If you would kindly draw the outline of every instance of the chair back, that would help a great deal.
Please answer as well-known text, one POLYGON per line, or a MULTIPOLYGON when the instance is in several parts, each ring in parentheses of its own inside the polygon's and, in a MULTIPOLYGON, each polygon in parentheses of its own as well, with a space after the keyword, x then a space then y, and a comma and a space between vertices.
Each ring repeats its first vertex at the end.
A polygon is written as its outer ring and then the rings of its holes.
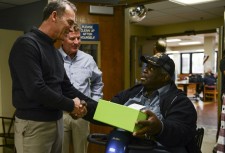
POLYGON ((12 117, 10 117, 0 116, 0 118, 2 125, 2 132, 0 132, 0 138, 4 139, 3 140, 3 142, 4 143, 0 144, 0 147, 4 147, 9 148, 15 150, 14 143, 14 128, 13 130, 15 118, 15 112, 12 117))
POLYGON ((217 92, 216 85, 209 85, 211 86, 207 85, 204 85, 204 88, 203 95, 204 100, 205 102, 207 98, 213 99, 215 102, 217 100, 218 90, 217 92))

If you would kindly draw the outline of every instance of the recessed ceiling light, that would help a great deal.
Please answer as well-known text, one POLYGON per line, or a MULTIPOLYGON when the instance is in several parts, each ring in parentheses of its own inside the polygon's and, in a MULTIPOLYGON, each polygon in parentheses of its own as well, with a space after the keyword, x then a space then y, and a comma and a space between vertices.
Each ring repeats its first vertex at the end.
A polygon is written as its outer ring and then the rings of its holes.
POLYGON ((169 1, 183 5, 192 5, 196 4, 205 3, 216 1, 219 1, 217 0, 169 0, 169 1))
POLYGON ((195 41, 191 42, 182 42, 178 44, 180 45, 193 45, 200 44, 202 43, 198 41, 195 41))
POLYGON ((177 42, 181 41, 181 39, 167 39, 166 42, 177 42))

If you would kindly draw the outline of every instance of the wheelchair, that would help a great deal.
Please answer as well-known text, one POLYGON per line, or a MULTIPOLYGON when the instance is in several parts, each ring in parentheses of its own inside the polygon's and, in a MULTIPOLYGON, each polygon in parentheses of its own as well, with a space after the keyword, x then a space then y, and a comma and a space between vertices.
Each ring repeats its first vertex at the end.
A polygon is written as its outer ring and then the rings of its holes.
POLYGON ((136 138, 132 137, 131 133, 126 131, 120 130, 116 129, 118 130, 114 130, 109 134, 94 133, 89 135, 88 138, 87 138, 90 143, 92 143, 105 146, 105 153, 146 153, 153 149, 156 144, 152 141, 150 140, 146 140, 144 141, 139 138, 136 138))
MULTIPOLYGON (((139 138, 132 137, 131 133, 123 130, 121 130, 115 129, 117 130, 113 130, 109 135, 105 134, 95 133, 89 135, 88 138, 87 138, 90 143, 92 143, 105 146, 105 153, 147 153, 157 146, 155 142, 151 140, 143 140, 139 138)), ((204 128, 202 127, 198 128, 196 130, 195 140, 197 144, 197 147, 201 150, 202 143, 204 135, 204 128)))

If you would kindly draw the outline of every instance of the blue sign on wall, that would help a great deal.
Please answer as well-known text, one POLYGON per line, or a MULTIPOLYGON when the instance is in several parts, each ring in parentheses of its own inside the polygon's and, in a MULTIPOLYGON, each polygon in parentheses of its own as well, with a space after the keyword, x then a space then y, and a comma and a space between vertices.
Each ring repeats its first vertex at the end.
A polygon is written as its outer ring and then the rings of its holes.
POLYGON ((97 24, 81 24, 81 40, 84 41, 99 41, 99 25, 97 24))

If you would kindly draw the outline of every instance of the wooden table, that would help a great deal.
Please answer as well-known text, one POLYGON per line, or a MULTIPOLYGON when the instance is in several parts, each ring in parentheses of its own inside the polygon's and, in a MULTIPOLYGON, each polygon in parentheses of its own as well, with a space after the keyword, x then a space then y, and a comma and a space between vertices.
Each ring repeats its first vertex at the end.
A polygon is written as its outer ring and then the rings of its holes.
POLYGON ((188 81, 190 80, 183 80, 179 81, 175 81, 176 86, 177 85, 181 85, 183 87, 183 91, 187 94, 189 84, 190 85, 195 85, 197 88, 197 84, 198 84, 200 83, 190 82, 188 81))

